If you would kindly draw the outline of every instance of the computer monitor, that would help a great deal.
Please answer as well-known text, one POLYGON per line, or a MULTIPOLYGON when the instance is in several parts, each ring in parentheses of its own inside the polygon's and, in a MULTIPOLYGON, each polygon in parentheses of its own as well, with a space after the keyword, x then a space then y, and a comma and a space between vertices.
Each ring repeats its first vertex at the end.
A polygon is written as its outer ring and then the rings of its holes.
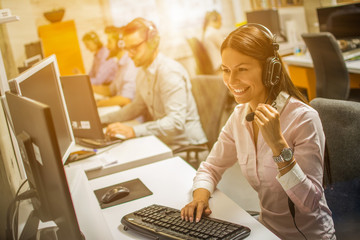
POLYGON ((333 34, 337 39, 354 38, 360 38, 360 3, 353 3, 351 4, 340 5, 334 6, 317 8, 317 15, 319 24, 319 28, 321 32, 329 32, 333 34))
POLYGON ((275 35, 285 39, 279 39, 279 41, 284 40, 286 39, 282 33, 279 18, 278 10, 276 9, 267 9, 265 10, 259 10, 248 12, 246 12, 246 16, 248 24, 249 23, 257 23, 262 25, 266 27, 275 35))
MULTIPOLYGON (((82 234, 79 227, 65 174, 64 167, 61 161, 62 155, 60 151, 56 136, 54 122, 52 117, 51 110, 49 106, 25 97, 8 92, 6 92, 6 99, 12 122, 18 142, 28 180, 30 187, 36 194, 31 199, 35 214, 31 214, 27 224, 24 226, 32 226, 37 230, 39 219, 43 222, 53 220, 59 229, 56 232, 58 239, 82 239, 82 234)), ((30 228, 24 227, 24 229, 32 229, 30 228)))
POLYGON ((22 73, 17 77, 9 81, 9 84, 11 92, 22 95, 50 106, 52 117, 54 121, 57 139, 62 157, 62 162, 64 164, 71 151, 72 147, 75 145, 75 141, 69 118, 63 93, 60 82, 60 75, 55 55, 51 55, 37 63, 27 70, 22 73))

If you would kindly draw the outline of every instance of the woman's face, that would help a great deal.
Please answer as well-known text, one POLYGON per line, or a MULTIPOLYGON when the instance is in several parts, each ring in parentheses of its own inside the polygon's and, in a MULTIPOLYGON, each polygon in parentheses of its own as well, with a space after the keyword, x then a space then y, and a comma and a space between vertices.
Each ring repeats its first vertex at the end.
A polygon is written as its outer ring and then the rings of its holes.
POLYGON ((136 67, 140 67, 147 66, 152 62, 154 49, 150 48, 148 44, 147 40, 143 33, 140 31, 136 31, 136 32, 126 35, 125 35, 123 39, 125 44, 125 48, 128 52, 129 56, 133 61, 136 67))
POLYGON ((262 68, 260 62, 254 58, 243 54, 231 48, 225 48, 222 53, 222 61, 223 79, 225 84, 233 95, 237 103, 245 103, 249 102, 252 109, 256 108, 257 104, 265 101, 267 94, 266 89, 262 81, 262 68))

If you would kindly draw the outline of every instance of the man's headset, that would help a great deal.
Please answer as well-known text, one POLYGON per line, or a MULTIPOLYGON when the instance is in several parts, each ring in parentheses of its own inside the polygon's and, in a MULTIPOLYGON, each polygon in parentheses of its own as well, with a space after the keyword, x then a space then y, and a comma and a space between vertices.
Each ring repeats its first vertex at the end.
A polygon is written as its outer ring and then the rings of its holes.
MULTIPOLYGON (((253 26, 257 28, 263 32, 269 39, 271 39, 274 52, 274 55, 267 58, 265 65, 263 69, 262 79, 265 86, 266 87, 270 87, 270 92, 265 102, 266 104, 272 92, 274 86, 278 84, 280 82, 282 71, 282 66, 279 57, 278 53, 279 45, 276 41, 275 37, 268 28, 260 24, 254 23, 249 23, 242 26, 241 27, 241 28, 246 27, 253 26)), ((246 120, 250 122, 254 120, 255 113, 251 112, 246 116, 246 120)))
POLYGON ((136 21, 137 21, 144 26, 147 30, 147 41, 151 41, 159 35, 158 31, 156 27, 152 22, 147 20, 143 18, 137 18, 136 21))

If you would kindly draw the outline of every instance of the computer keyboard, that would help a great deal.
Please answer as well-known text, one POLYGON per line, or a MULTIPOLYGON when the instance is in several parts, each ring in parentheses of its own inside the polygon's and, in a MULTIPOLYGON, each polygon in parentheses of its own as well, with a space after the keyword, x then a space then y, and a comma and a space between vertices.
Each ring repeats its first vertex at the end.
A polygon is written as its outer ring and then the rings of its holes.
POLYGON ((124 230, 131 229, 152 239, 166 240, 174 239, 181 240, 179 239, 196 240, 202 239, 213 240, 218 240, 222 239, 231 240, 244 239, 250 234, 251 230, 247 227, 222 220, 203 216, 199 222, 189 222, 181 219, 180 214, 180 210, 164 206, 154 204, 126 215, 122 218, 121 222, 124 226, 124 230))

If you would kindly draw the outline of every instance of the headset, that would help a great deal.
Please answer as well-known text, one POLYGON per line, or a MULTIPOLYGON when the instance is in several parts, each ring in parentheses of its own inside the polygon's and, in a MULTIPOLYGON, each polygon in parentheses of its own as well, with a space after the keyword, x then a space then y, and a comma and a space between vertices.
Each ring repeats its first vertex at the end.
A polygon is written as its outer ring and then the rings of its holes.
MULTIPOLYGON (((273 35, 269 29, 264 26, 260 24, 254 23, 248 23, 240 27, 243 28, 253 26, 257 28, 263 32, 272 42, 272 46, 274 51, 274 55, 267 58, 263 69, 262 78, 263 83, 268 89, 270 86, 270 92, 265 102, 265 104, 266 104, 270 96, 274 86, 278 84, 280 81, 282 73, 282 66, 279 57, 278 53, 279 45, 276 41, 276 36, 273 35)), ((250 122, 254 120, 255 113, 251 112, 246 116, 246 120, 250 122)))
POLYGON ((272 32, 266 27, 260 24, 254 23, 249 23, 244 25, 241 27, 246 27, 253 26, 257 28, 263 32, 272 42, 272 46, 274 51, 274 55, 267 58, 263 71, 263 82, 266 87, 269 87, 274 86, 279 83, 281 76, 282 70, 282 66, 278 55, 279 45, 276 41, 276 36, 272 34, 272 32))
POLYGON ((151 41, 153 39, 159 35, 157 34, 159 34, 157 29, 153 22, 147 20, 143 18, 137 18, 133 21, 136 21, 140 23, 142 25, 147 29, 147 41, 151 41))

